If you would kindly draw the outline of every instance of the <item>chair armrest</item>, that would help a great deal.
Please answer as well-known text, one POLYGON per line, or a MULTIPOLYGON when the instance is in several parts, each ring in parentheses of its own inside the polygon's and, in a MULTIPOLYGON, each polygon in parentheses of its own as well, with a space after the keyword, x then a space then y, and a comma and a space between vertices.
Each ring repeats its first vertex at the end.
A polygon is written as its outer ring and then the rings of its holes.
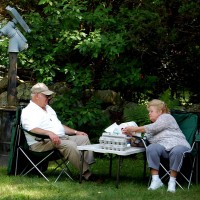
POLYGON ((134 136, 134 138, 142 140, 144 138, 142 136, 132 135, 133 138, 134 136))
POLYGON ((195 142, 200 142, 200 134, 196 134, 195 137, 195 142))
POLYGON ((133 137, 140 140, 147 141, 147 137, 146 136, 142 136, 134 135, 131 137, 133 137))
POLYGON ((29 134, 33 136, 42 140, 46 139, 50 139, 48 135, 40 134, 35 133, 30 131, 26 131, 28 130, 22 128, 21 126, 20 128, 21 130, 28 133, 29 134))
MULTIPOLYGON (((47 135, 34 133, 35 132, 28 131, 22 127, 20 127, 21 130, 35 137, 40 140, 41 139, 42 140, 46 139, 50 139, 51 138, 47 135)), ((77 134, 65 134, 70 136, 74 136, 77 134)))
POLYGON ((131 137, 138 139, 136 140, 140 140, 142 142, 142 146, 141 143, 139 146, 141 146, 145 147, 146 148, 148 144, 148 141, 146 136, 142 136, 134 135, 131 137))

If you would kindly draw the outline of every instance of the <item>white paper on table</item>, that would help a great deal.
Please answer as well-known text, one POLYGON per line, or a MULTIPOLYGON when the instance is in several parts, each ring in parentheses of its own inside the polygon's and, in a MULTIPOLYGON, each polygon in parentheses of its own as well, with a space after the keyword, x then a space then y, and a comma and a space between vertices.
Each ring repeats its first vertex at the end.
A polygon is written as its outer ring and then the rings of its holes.
MULTIPOLYGON (((105 132, 114 134, 119 135, 123 134, 122 131, 123 128, 130 126, 139 126, 133 121, 129 122, 121 123, 119 126, 116 122, 111 125, 105 129, 105 132)), ((136 135, 141 136, 141 133, 137 133, 136 135)))
POLYGON ((116 131, 116 135, 118 132, 118 134, 122 134, 120 127, 119 129, 119 124, 118 126, 116 122, 114 123, 105 129, 105 132, 111 133, 115 133, 116 131))

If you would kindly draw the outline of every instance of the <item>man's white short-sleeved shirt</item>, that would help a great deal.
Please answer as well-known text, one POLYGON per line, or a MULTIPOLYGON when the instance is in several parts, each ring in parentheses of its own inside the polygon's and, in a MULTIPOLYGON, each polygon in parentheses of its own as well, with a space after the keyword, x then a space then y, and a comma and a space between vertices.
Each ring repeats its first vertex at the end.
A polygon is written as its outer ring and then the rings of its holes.
MULTIPOLYGON (((46 111, 44 110, 36 104, 34 102, 30 101, 30 103, 22 110, 21 119, 22 124, 23 128, 29 131, 35 128, 39 128, 51 131, 58 135, 60 137, 65 135, 65 131, 63 126, 59 119, 58 119, 56 114, 54 110, 48 105, 46 107, 46 111)), ((29 145, 31 145, 37 142, 34 137, 29 134, 26 134, 26 138, 29 145)))

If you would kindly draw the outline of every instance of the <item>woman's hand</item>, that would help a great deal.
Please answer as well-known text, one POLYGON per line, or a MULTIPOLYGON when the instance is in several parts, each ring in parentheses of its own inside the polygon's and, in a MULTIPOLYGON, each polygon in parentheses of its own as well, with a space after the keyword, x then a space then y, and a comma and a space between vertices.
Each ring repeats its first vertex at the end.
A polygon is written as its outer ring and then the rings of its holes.
POLYGON ((135 132, 136 128, 133 126, 130 126, 126 127, 122 129, 122 133, 127 135, 130 136, 134 136, 132 135, 136 133, 135 132))

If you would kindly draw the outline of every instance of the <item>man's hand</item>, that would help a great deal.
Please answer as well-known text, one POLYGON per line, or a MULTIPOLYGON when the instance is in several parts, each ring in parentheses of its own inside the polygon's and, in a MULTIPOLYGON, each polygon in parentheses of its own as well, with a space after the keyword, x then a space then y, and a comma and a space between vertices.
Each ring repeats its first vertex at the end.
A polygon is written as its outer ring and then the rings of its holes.
POLYGON ((88 134, 84 132, 80 131, 77 131, 76 135, 86 135, 87 137, 88 134))
POLYGON ((61 143, 60 139, 55 133, 51 132, 49 132, 48 136, 49 136, 51 140, 55 145, 59 145, 61 143))

